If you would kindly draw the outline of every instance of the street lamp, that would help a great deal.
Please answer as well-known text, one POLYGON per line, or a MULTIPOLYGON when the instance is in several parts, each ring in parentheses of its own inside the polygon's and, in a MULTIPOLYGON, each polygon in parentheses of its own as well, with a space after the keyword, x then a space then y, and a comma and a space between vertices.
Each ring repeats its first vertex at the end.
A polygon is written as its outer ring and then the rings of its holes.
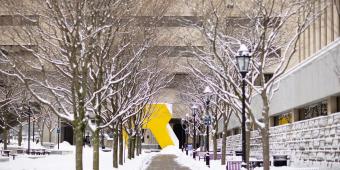
POLYGON ((236 56, 236 60, 237 66, 242 77, 242 161, 245 162, 246 160, 246 133, 245 124, 246 120, 245 113, 245 98, 246 100, 245 93, 245 77, 249 70, 249 66, 251 55, 250 57, 250 53, 247 47, 243 44, 241 44, 239 49, 238 51, 238 55, 236 56))
POLYGON ((195 152, 196 146, 196 114, 197 116, 196 111, 198 108, 199 107, 195 104, 191 107, 192 109, 192 114, 194 121, 194 129, 193 144, 193 157, 195 160, 196 156, 196 150, 195 152))
POLYGON ((30 126, 31 113, 32 114, 30 106, 28 106, 28 112, 27 113, 29 117, 28 122, 28 147, 27 154, 30 154, 30 128, 31 124, 30 126))
POLYGON ((57 125, 57 147, 59 151, 60 136, 60 117, 58 116, 57 122, 58 120, 57 125))
POLYGON ((33 137, 32 135, 32 141, 35 142, 35 120, 33 116, 32 118, 32 133, 33 137))
POLYGON ((203 92, 207 97, 206 98, 206 114, 204 119, 206 127, 206 148, 205 146, 207 154, 206 155, 206 165, 209 166, 210 166, 210 162, 209 149, 209 127, 211 123, 211 117, 209 113, 209 109, 210 99, 212 92, 212 91, 209 86, 206 86, 203 92))
MULTIPOLYGON (((57 116, 57 147, 59 151, 60 137, 61 130, 60 127, 60 118, 61 117, 57 116)), ((58 108, 59 115, 60 113, 61 115, 62 109, 63 108, 58 108)))

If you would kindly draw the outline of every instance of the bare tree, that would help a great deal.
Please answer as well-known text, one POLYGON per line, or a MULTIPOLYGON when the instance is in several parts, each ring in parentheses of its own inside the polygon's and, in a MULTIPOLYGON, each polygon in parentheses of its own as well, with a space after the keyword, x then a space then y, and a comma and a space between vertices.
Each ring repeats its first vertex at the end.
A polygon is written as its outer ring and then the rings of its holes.
POLYGON ((234 5, 234 11, 229 11, 232 9, 225 9, 221 0, 216 2, 210 1, 204 4, 206 8, 195 8, 198 9, 204 9, 207 11, 203 17, 203 25, 196 25, 201 32, 207 45, 206 49, 196 49, 192 50, 199 62, 205 66, 208 70, 209 74, 213 74, 217 79, 209 79, 206 72, 194 65, 189 68, 195 75, 215 89, 215 92, 231 106, 237 112, 241 112, 242 90, 242 78, 236 65, 235 56, 240 55, 237 51, 241 44, 246 44, 251 50, 252 57, 249 71, 245 78, 247 87, 246 92, 246 109, 248 120, 253 122, 261 132, 264 164, 264 169, 269 169, 269 115, 270 103, 275 93, 279 87, 280 76, 286 72, 297 49, 297 44, 300 36, 309 25, 318 15, 320 11, 313 11, 314 1, 262 1, 255 0, 248 1, 246 6, 243 1, 234 5), (249 107, 256 98, 262 101, 261 110, 255 110, 254 107, 249 107), (240 13, 240 18, 225 18, 223 17, 230 12, 235 12, 240 13), (268 72, 274 74, 268 81, 265 76, 268 72), (258 122, 259 118, 264 122, 258 122))

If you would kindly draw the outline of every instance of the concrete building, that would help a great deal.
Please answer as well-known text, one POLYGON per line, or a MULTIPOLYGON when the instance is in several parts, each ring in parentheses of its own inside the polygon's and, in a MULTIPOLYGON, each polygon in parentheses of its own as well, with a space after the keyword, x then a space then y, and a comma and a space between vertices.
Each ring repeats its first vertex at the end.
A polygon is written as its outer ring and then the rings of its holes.
MULTIPOLYGON (((340 59, 338 55, 340 51, 340 29, 339 25, 340 17, 339 11, 340 1, 318 1, 315 3, 329 3, 329 5, 313 23, 307 29, 299 40, 298 49, 290 69, 280 78, 280 86, 277 92, 276 92, 270 105, 270 149, 271 155, 288 155, 291 165, 306 167, 311 166, 320 167, 326 170, 337 170, 340 166, 340 150, 339 146, 340 126, 340 88, 339 70, 340 59)), ((228 145, 229 150, 241 150, 240 131, 240 123, 235 119, 230 123, 228 135, 228 145)), ((261 157, 262 153, 261 142, 261 136, 257 130, 251 131, 251 156, 257 157, 261 157)), ((262 101, 259 96, 252 102, 251 107, 255 108, 258 118, 260 118, 262 101)))
MULTIPOLYGON (((340 59, 337 55, 340 51, 340 19, 339 14, 340 4, 338 0, 333 1, 319 0, 316 5, 324 3, 330 3, 319 18, 311 24, 299 40, 299 48, 291 64, 291 68, 281 77, 280 89, 275 95, 272 103, 270 112, 272 129, 271 127, 272 154, 286 154, 296 161, 291 163, 298 165, 309 164, 322 164, 323 167, 331 169, 339 166, 340 149, 339 145, 340 120, 338 112, 340 112, 340 59), (288 138, 281 138, 284 134, 288 138), (305 135, 303 139, 298 137, 305 135)), ((192 25, 183 23, 183 20, 195 23, 200 22, 200 16, 191 9, 195 5, 194 1, 173 0, 170 4, 157 28, 157 37, 151 51, 157 53, 166 50, 170 51, 158 59, 166 66, 168 71, 174 75, 174 79, 170 86, 162 90, 156 102, 165 103, 172 105, 173 118, 170 123, 181 143, 184 143, 184 132, 180 120, 187 114, 191 113, 190 106, 181 99, 179 85, 191 74, 181 67, 189 62, 196 62, 194 57, 181 52, 190 50, 192 45, 203 49, 205 45, 199 30, 192 25)), ((0 32, 6 32, 11 26, 35 25, 18 16, 11 16, 6 9, 0 9, 0 32)), ((231 151, 239 149, 241 142, 239 141, 240 125, 236 118, 232 118, 229 128, 228 146, 231 151)), ((0 34, 0 48, 13 49, 21 53, 26 53, 14 46, 10 39, 0 34)), ((73 141, 72 127, 65 125, 62 129, 61 141, 73 141)), ((259 140, 255 130, 251 138, 253 156, 259 156, 261 152, 258 144, 259 140)), ((150 144, 157 144, 151 133, 146 131, 143 142, 150 144)), ((227 0, 224 8, 233 9, 235 1, 227 0)), ((239 13, 235 8, 226 17, 239 17, 239 13)), ((252 104, 254 108, 259 108, 261 102, 256 100, 252 104)), ((146 20, 153 16, 149 14, 140 18, 146 20)), ((37 15, 27 15, 32 18, 37 18, 37 15)), ((299 16, 303 18, 303 13, 299 16)))

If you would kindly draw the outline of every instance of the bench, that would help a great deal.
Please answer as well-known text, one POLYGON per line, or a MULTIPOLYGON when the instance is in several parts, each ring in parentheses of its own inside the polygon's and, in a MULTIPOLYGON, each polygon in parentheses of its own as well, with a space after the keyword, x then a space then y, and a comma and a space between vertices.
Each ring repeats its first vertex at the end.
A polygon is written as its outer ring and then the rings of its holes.
MULTIPOLYGON (((230 160, 228 161, 227 162, 226 169, 229 170, 241 170, 242 161, 240 160, 230 160)), ((250 160, 249 162, 249 166, 250 170, 252 170, 256 168, 257 167, 263 167, 263 160, 250 160)))
POLYGON ((9 155, 13 157, 13 160, 15 160, 15 157, 18 155, 16 154, 12 153, 9 155))
MULTIPOLYGON (((197 152, 197 154, 199 158, 199 161, 201 159, 205 160, 205 154, 208 152, 199 152, 201 151, 197 152)), ((213 152, 209 152, 209 154, 210 160, 214 159, 214 153, 213 152)), ((222 154, 221 153, 217 153, 217 160, 223 159, 222 158, 222 154)))
POLYGON ((241 167, 242 161, 227 161, 226 170, 241 170, 241 167))
POLYGON ((7 157, 0 157, 0 162, 5 162, 9 161, 9 158, 7 157))

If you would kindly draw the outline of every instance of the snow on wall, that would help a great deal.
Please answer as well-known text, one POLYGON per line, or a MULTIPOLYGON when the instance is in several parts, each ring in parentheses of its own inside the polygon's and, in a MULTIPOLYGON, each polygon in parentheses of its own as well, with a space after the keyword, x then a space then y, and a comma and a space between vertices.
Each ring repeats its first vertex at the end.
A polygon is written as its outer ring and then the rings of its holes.
MULTIPOLYGON (((340 113, 330 114, 332 115, 318 117, 285 125, 278 126, 270 128, 270 147, 271 155, 288 155, 291 161, 291 165, 304 167, 308 166, 319 167, 323 170, 339 170, 340 164, 340 113)), ((251 131, 251 156, 256 157, 262 157, 261 136, 258 131, 251 131)), ((241 146, 240 135, 236 135, 227 137, 227 150, 230 151, 241 150, 241 146)))

